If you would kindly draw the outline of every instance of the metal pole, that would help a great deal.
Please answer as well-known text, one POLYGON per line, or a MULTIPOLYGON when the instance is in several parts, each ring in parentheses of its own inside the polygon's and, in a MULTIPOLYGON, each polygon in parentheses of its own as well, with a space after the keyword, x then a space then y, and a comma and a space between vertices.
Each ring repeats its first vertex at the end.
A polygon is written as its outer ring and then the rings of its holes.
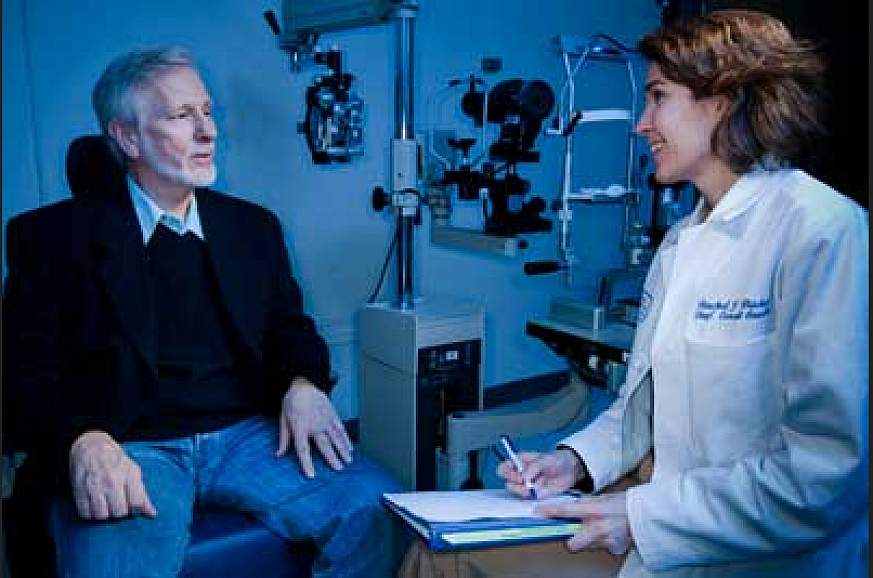
MULTIPOLYGON (((395 14, 396 39, 395 110, 395 139, 404 140, 414 140, 413 89, 414 22, 416 6, 416 2, 408 2, 398 8, 395 14)), ((417 208, 411 210, 408 206, 397 207, 398 242, 397 247, 397 293, 396 306, 402 309, 411 309, 413 305, 413 277, 414 221, 417 208)))
POLYGON ((414 22, 414 12, 410 10, 399 10, 397 17, 396 26, 397 46, 395 80, 395 138, 402 139, 414 138, 413 129, 413 80, 414 22))

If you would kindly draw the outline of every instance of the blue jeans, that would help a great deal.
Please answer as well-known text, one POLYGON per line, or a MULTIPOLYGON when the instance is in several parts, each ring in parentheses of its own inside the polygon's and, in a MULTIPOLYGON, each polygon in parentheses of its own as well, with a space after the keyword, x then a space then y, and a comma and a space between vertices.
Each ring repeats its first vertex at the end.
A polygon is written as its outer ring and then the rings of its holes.
POLYGON ((71 500, 58 500, 51 509, 50 525, 56 544, 60 575, 86 578, 175 577, 181 570, 195 504, 213 504, 251 513, 271 530, 289 540, 313 539, 319 552, 313 568, 313 577, 388 577, 396 568, 402 547, 399 529, 389 513, 379 504, 382 492, 398 490, 397 483, 357 452, 352 463, 336 473, 313 450, 316 478, 309 480, 303 474, 293 452, 279 458, 273 457, 278 444, 278 421, 259 417, 245 420, 221 430, 172 440, 127 442, 122 445, 131 458, 140 466, 145 486, 158 515, 153 519, 138 516, 105 522, 85 521, 78 517, 71 500))

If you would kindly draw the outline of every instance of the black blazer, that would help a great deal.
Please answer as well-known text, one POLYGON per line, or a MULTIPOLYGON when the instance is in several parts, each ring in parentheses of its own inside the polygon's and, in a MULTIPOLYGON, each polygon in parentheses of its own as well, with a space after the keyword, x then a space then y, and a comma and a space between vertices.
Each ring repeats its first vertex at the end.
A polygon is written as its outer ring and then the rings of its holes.
MULTIPOLYGON (((11 219, 7 228, 7 272, 3 308, 3 393, 9 422, 3 429, 12 432, 15 446, 42 456, 65 481, 69 448, 77 436, 88 429, 102 429, 120 441, 136 418, 142 393, 156 377, 157 350, 154 308, 141 230, 125 186, 106 194, 68 200, 28 212, 11 219)), ((326 392, 329 388, 328 350, 310 318, 303 314, 300 289, 293 279, 280 225, 274 214, 254 204, 213 191, 199 189, 195 192, 209 258, 217 277, 220 293, 242 346, 243 366, 263 387, 264 412, 278 416, 281 400, 293 376, 305 376, 326 392)))

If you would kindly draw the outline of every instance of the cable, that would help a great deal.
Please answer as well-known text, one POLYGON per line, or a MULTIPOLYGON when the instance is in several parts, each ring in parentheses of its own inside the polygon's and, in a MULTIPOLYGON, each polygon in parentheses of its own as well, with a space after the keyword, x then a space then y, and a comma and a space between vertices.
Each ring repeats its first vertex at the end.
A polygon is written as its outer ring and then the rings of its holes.
POLYGON ((612 36, 607 34, 601 33, 592 35, 592 40, 598 38, 605 40, 611 44, 621 52, 628 53, 634 51, 622 43, 612 36))
POLYGON ((383 283, 387 269, 394 252, 400 232, 400 227, 397 227, 391 243, 389 247, 376 285, 368 300, 368 304, 375 303, 376 299, 377 299, 383 283))

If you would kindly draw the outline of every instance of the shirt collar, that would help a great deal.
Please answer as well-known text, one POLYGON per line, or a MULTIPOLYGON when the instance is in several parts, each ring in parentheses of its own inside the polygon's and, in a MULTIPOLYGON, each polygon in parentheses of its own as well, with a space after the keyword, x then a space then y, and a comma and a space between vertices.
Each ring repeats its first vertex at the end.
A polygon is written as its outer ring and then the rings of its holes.
POLYGON ((186 214, 183 219, 160 208, 129 174, 127 180, 132 203, 140 225, 144 243, 148 243, 159 223, 180 235, 191 232, 200 239, 204 239, 202 228, 197 207, 196 195, 192 194, 186 214))

